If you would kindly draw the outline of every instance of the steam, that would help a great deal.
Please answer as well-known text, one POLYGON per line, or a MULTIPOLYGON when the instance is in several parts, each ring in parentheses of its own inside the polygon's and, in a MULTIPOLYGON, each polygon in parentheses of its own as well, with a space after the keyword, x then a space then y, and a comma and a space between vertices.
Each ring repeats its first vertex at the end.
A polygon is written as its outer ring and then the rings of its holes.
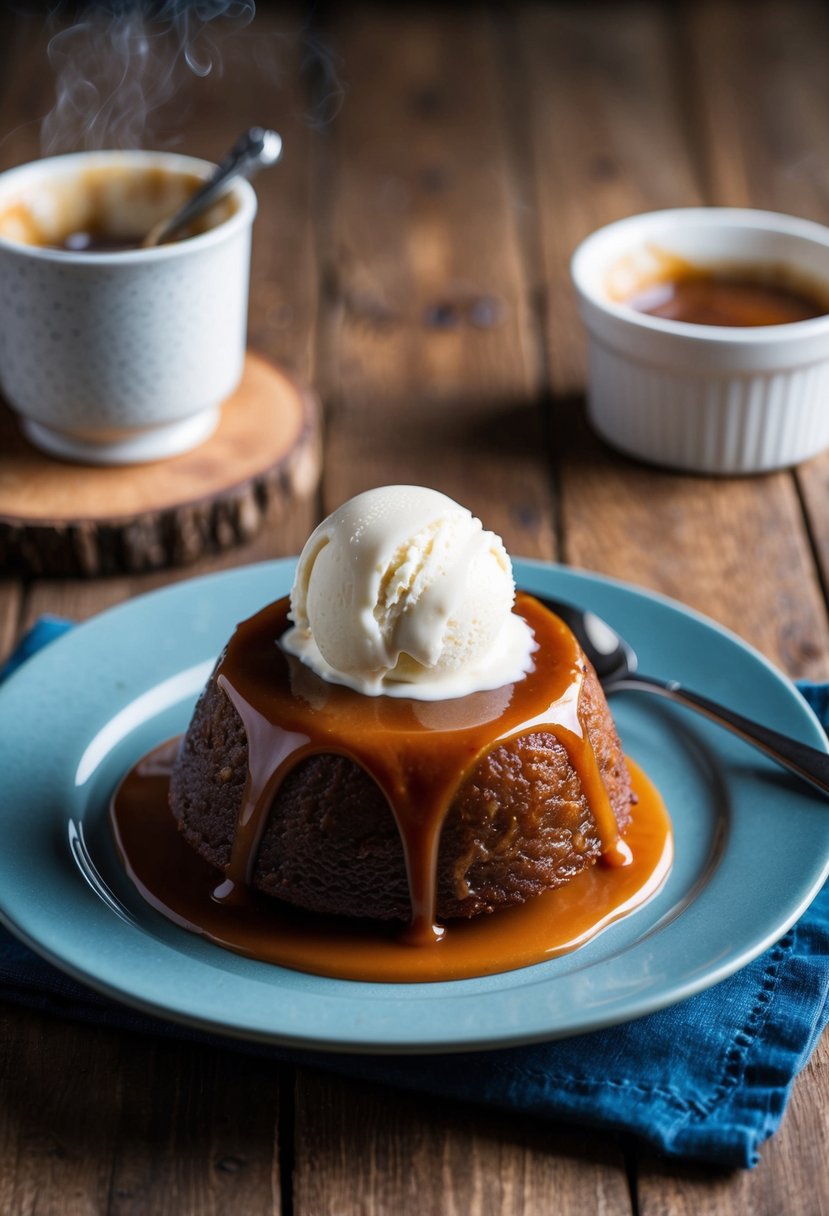
POLYGON ((309 126, 316 131, 323 131, 330 127, 342 109, 346 96, 341 74, 343 60, 334 52, 323 35, 306 26, 304 40, 304 57, 301 70, 310 78, 312 99, 311 107, 306 117, 309 126))
MULTIPOLYGON (((138 148, 155 141, 151 127, 152 117, 174 98, 186 73, 202 78, 221 71, 220 40, 228 32, 248 25, 255 15, 255 0, 120 0, 97 0, 70 25, 56 32, 49 42, 48 55, 55 79, 55 104, 41 124, 41 154, 105 148, 138 148)), ((56 23, 61 20, 61 5, 52 16, 56 23)))

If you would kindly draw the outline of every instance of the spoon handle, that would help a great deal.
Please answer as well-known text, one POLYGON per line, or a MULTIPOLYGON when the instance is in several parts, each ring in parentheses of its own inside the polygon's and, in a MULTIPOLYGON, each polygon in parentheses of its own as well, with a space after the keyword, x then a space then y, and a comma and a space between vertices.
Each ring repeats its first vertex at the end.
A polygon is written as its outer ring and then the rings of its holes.
POLYGON ((276 163, 281 154, 282 142, 277 132, 254 126, 244 133, 219 164, 211 176, 173 216, 163 220, 152 229, 143 242, 145 249, 162 243, 187 224, 211 204, 227 187, 230 182, 237 177, 251 178, 260 168, 276 163))
POLYGON ((825 793, 829 795, 829 754, 762 725, 681 686, 677 683, 633 672, 612 681, 607 687, 607 691, 634 689, 656 693, 682 705, 695 709, 716 723, 730 730, 745 741, 756 746, 775 761, 825 793))

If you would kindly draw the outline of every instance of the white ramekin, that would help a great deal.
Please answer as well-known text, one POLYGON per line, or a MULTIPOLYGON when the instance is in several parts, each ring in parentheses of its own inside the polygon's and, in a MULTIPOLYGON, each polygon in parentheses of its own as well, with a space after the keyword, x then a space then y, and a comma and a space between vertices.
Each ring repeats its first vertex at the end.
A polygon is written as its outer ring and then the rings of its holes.
POLYGON ((821 298, 829 298, 829 227, 772 212, 727 208, 686 208, 632 216, 596 231, 577 248, 570 267, 589 341, 588 376, 588 417, 598 433, 620 451, 656 464, 701 473, 732 475, 764 472, 797 464, 829 446, 829 315, 781 325, 738 328, 691 324, 638 313, 624 303, 625 287, 647 278, 659 259, 675 257, 704 269, 779 268, 795 284, 812 286, 821 298))
MULTIPOLYGON (((70 252, 0 236, 0 389, 31 441, 50 454, 85 463, 126 464, 172 456, 203 442, 218 424, 221 404, 239 384, 245 358, 251 231, 257 199, 249 183, 240 180, 220 207, 220 220, 200 234, 161 247, 110 253, 70 252)), ((69 205, 87 181, 109 181, 117 193, 118 219, 142 232, 169 210, 168 186, 192 191, 192 182, 212 173, 214 165, 177 154, 141 151, 69 154, 28 164, 0 174, 0 215, 43 216, 44 225, 55 224, 55 207, 69 205), (150 173, 158 185, 158 202, 129 191, 130 176, 150 173)))

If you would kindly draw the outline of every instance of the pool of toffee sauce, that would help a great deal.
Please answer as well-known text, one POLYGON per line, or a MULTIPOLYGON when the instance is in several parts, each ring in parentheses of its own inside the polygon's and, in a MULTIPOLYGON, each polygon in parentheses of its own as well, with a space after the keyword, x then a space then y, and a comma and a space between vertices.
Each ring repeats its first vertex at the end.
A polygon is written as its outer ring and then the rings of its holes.
POLYGON ((401 925, 307 913, 252 891, 244 904, 224 905, 212 899, 218 873, 195 853, 178 832, 167 802, 169 775, 178 745, 173 739, 138 762, 122 782, 114 798, 111 812, 117 846, 131 880, 147 902, 174 923, 244 956, 309 973, 342 979, 394 983, 455 980, 514 970, 564 954, 588 942, 610 924, 641 906, 659 889, 670 869, 673 854, 670 825, 661 796, 640 768, 628 761, 638 799, 626 837, 634 860, 626 868, 594 864, 556 890, 542 894, 524 904, 467 920, 450 922, 442 940, 415 946, 401 940, 401 925))
POLYGON ((397 982, 450 980, 513 970, 573 950, 653 896, 669 873, 673 850, 670 821, 658 792, 637 765, 628 762, 638 800, 622 841, 586 732, 581 727, 577 709, 585 670, 581 653, 567 628, 529 596, 519 596, 516 608, 529 621, 538 642, 534 671, 505 689, 440 703, 415 702, 407 698, 367 698, 320 680, 275 644, 287 624, 288 600, 271 605, 237 628, 219 665, 217 679, 241 715, 249 739, 249 770, 231 862, 225 876, 206 863, 181 837, 168 803, 169 780, 176 754, 176 740, 161 746, 133 766, 114 795, 110 813, 116 844, 130 878, 146 901, 175 923, 241 954, 315 974, 366 981, 397 982), (602 846, 602 857, 560 887, 517 906, 438 926, 434 922, 436 856, 443 819, 455 790, 491 746, 532 729, 551 732, 565 748, 587 794, 602 846), (413 921, 410 925, 309 914, 255 892, 248 883, 260 837, 278 785, 288 768, 313 751, 346 753, 363 766, 385 791, 400 831, 409 877, 413 921), (306 695, 295 695, 296 679, 306 695))

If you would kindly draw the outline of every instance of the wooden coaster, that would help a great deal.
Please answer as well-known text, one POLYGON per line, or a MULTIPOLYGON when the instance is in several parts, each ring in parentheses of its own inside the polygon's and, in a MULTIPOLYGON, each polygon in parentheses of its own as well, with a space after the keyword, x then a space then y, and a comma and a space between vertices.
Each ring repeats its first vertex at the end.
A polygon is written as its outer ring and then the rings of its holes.
POLYGON ((46 575, 97 575, 143 571, 186 563, 250 539, 264 521, 315 489, 320 471, 321 451, 318 412, 314 398, 269 361, 249 353, 240 387, 224 404, 219 428, 210 439, 186 454, 144 465, 105 467, 67 463, 40 452, 23 437, 13 412, 0 404, 0 565, 46 575))

